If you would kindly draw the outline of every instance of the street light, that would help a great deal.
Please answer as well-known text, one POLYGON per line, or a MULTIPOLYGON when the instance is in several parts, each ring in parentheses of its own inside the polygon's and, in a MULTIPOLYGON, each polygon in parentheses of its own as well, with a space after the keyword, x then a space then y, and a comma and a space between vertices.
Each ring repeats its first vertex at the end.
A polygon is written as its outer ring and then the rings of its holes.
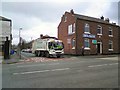
POLYGON ((21 60, 21 34, 20 36, 22 28, 19 28, 19 55, 21 60))

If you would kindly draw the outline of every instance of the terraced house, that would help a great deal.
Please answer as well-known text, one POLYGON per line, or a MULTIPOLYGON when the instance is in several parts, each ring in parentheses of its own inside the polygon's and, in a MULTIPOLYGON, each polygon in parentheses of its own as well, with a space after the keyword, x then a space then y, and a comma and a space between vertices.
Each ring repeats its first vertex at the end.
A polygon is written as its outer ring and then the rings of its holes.
POLYGON ((110 23, 110 22, 109 18, 104 18, 103 16, 99 18, 97 18, 81 15, 77 14, 76 15, 72 9, 70 12, 65 12, 63 16, 61 17, 61 21, 58 26, 58 38, 63 41, 64 45, 64 50, 65 54, 69 54, 80 55, 82 54, 82 47, 84 47, 84 54, 116 54, 120 53, 120 27, 114 23, 110 23))

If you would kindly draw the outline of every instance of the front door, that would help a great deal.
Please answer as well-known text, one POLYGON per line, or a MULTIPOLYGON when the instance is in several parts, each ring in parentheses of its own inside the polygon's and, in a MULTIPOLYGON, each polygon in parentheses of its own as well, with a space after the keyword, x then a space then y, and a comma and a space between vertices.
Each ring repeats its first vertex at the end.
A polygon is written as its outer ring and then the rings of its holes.
POLYGON ((102 54, 102 44, 103 43, 99 42, 97 44, 97 52, 98 54, 102 54))
POLYGON ((98 43, 97 46, 97 53, 100 54, 100 43, 98 43))

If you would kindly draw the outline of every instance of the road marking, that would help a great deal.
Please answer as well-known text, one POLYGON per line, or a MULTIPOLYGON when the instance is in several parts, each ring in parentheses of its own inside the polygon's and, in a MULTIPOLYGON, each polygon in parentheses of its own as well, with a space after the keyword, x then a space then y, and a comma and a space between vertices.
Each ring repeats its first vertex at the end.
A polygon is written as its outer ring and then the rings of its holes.
POLYGON ((98 59, 109 60, 118 60, 118 57, 107 57, 103 58, 96 58, 98 59))
POLYGON ((92 65, 87 67, 96 67, 105 66, 109 64, 103 64, 101 65, 92 65))
POLYGON ((17 66, 18 68, 27 67, 38 66, 51 65, 58 65, 60 63, 53 63, 51 64, 43 64, 31 65, 25 65, 17 66))
POLYGON ((38 73, 42 73, 52 71, 58 71, 69 70, 71 68, 61 68, 63 69, 59 69, 47 70, 37 71, 25 72, 17 73, 13 73, 13 75, 19 75, 22 74, 20 75, 29 74, 38 73))
POLYGON ((27 74, 36 73, 47 72, 51 70, 44 70, 42 71, 37 71, 27 72, 17 73, 13 73, 13 75, 23 74, 27 74))
POLYGON ((99 67, 103 66, 114 65, 119 64, 117 63, 113 63, 111 64, 107 64, 95 65, 88 66, 89 68, 94 67, 99 67))
POLYGON ((54 69, 50 71, 58 71, 67 70, 71 68, 64 68, 62 69, 54 69))
POLYGON ((16 66, 19 68, 26 67, 37 66, 41 66, 46 64, 38 64, 36 65, 26 65, 22 66, 24 65, 20 66, 16 66))
POLYGON ((115 65, 119 63, 114 63, 112 64, 108 64, 111 65, 115 65))

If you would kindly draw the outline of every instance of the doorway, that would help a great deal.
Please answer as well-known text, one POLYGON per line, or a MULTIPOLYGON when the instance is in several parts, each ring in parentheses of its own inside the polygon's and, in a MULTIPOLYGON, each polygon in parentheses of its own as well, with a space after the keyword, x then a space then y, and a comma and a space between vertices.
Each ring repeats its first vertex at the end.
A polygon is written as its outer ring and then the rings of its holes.
POLYGON ((102 54, 102 42, 98 42, 97 45, 97 54, 102 54))

